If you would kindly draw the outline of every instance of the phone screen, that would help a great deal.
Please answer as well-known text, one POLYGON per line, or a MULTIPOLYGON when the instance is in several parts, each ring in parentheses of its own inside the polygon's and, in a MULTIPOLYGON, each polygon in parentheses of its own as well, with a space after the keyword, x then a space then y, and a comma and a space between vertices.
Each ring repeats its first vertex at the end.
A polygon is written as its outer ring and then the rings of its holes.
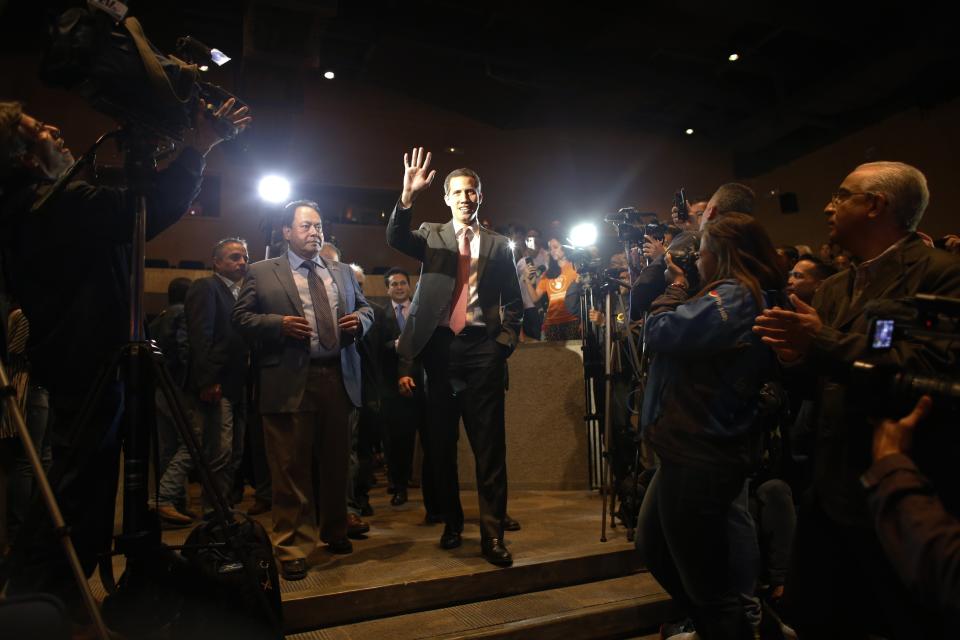
POLYGON ((536 243, 537 237, 531 236, 526 238, 525 244, 528 249, 532 250, 536 250, 536 243))
POLYGON ((888 349, 892 347, 895 324, 895 320, 883 319, 875 319, 874 324, 873 338, 870 346, 874 349, 888 349))

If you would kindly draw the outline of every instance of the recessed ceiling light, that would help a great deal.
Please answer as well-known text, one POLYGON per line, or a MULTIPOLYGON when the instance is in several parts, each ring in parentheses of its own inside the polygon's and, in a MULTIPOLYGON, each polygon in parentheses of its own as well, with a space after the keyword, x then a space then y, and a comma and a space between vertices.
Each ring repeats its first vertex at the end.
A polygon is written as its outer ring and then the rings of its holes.
POLYGON ((692 135, 694 132, 695 131, 691 128, 687 128, 684 132, 688 135, 692 135))
POLYGON ((323 75, 325 79, 332 80, 336 77, 334 71, 326 71, 323 75))
POLYGON ((734 62, 738 60, 739 60, 739 55, 736 53, 731 53, 728 57, 729 62, 734 62))

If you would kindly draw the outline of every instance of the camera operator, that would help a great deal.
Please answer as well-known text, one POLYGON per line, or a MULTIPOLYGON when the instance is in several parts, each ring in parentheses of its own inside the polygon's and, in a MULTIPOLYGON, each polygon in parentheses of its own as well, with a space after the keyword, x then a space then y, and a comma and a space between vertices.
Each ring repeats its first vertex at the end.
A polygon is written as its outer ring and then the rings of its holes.
POLYGON ((665 265, 664 256, 667 249, 676 255, 682 252, 687 253, 695 250, 699 244, 698 231, 708 222, 728 212, 753 213, 755 197, 753 191, 747 186, 737 183, 727 183, 719 187, 708 202, 699 218, 699 227, 692 228, 692 222, 688 222, 682 233, 675 237, 665 250, 663 243, 652 237, 646 236, 642 254, 650 262, 635 279, 631 293, 630 314, 632 320, 639 320, 649 310, 654 299, 663 293, 667 284, 664 278, 665 265))
POLYGON ((795 540, 793 566, 785 589, 793 614, 791 620, 804 638, 862 637, 868 630, 894 638, 937 637, 923 611, 907 596, 885 557, 871 525, 859 477, 870 463, 869 408, 854 403, 846 382, 853 362, 868 356, 874 364, 928 375, 957 370, 957 353, 949 340, 942 338, 907 338, 896 341, 888 351, 870 353, 867 336, 870 322, 865 309, 867 301, 897 299, 921 293, 960 297, 960 259, 926 246, 915 231, 930 198, 925 176, 912 166, 897 162, 874 162, 858 166, 842 183, 825 206, 831 240, 860 260, 857 266, 827 278, 816 292, 811 307, 794 295, 789 298, 797 310, 769 309, 758 317, 754 329, 790 368, 791 375, 806 383, 815 405, 816 436, 813 490, 802 505, 795 540))
POLYGON ((954 638, 960 634, 960 520, 944 506, 930 480, 925 477, 909 456, 917 426, 932 410, 932 399, 928 396, 922 396, 910 414, 898 420, 889 419, 878 422, 874 431, 872 450, 873 463, 861 479, 868 493, 867 501, 880 543, 900 579, 920 601, 934 605, 944 617, 945 625, 943 631, 954 638))
POLYGON ((762 385, 776 376, 776 356, 751 331, 755 314, 769 304, 765 293, 782 282, 772 243, 762 226, 749 215, 731 212, 705 225, 697 265, 703 288, 690 298, 686 274, 667 256, 669 286, 655 301, 645 328, 647 349, 652 355, 641 420, 644 439, 658 455, 661 463, 649 486, 641 508, 636 544, 651 572, 695 623, 698 635, 706 639, 750 638, 756 621, 756 603, 752 600, 758 560, 755 531, 741 525, 741 515, 746 513, 746 479, 759 462, 761 428, 757 421, 762 385))
MULTIPOLYGON (((28 352, 37 381, 50 390, 53 466, 49 477, 84 570, 90 575, 99 554, 108 551, 113 530, 119 456, 118 417, 122 410, 123 388, 114 378, 109 380, 82 433, 77 431, 75 422, 98 377, 129 337, 129 276, 134 220, 134 204, 127 189, 102 187, 77 180, 70 182, 35 212, 30 209, 74 161, 57 128, 24 113, 19 102, 0 103, 0 137, 6 152, 1 159, 3 180, 0 201, 0 239, 7 282, 32 324, 28 352), (82 251, 83 265, 72 264, 82 251)), ((156 175, 146 192, 148 213, 146 236, 149 240, 178 220, 199 193, 205 155, 221 140, 212 120, 198 110, 195 129, 189 131, 180 155, 156 175)), ((85 616, 74 580, 48 516, 39 501, 14 546, 15 562, 7 593, 45 591, 64 597, 73 615, 85 616)), ((235 111, 230 99, 213 114, 244 128, 251 120, 243 108, 235 111)))

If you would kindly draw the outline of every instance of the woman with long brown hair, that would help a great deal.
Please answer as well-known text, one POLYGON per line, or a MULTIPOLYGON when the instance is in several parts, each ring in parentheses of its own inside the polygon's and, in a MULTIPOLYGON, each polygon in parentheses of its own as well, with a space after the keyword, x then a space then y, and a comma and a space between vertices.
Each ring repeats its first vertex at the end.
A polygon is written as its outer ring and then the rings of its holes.
POLYGON ((746 479, 758 462, 762 435, 758 422, 761 387, 776 376, 775 354, 751 331, 756 315, 772 303, 773 291, 782 287, 783 279, 771 240, 761 225, 748 214, 728 213, 708 223, 703 230, 697 267, 702 285, 691 297, 687 275, 667 255, 667 289, 653 304, 645 328, 646 349, 652 356, 641 419, 644 439, 661 461, 645 496, 638 524, 638 547, 652 573, 693 620, 698 634, 705 640, 751 638, 756 619, 750 619, 749 589, 743 588, 743 575, 751 575, 751 566, 738 571, 738 564, 756 565, 755 544, 745 543, 733 523, 744 508, 736 502, 744 497, 746 479))

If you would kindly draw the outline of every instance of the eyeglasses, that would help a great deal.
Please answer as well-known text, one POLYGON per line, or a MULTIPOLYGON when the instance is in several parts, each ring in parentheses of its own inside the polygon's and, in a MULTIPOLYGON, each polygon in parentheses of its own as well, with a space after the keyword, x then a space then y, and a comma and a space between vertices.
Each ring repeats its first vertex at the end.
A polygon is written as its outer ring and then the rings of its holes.
POLYGON ((874 192, 851 192, 845 189, 840 189, 832 194, 831 195, 831 201, 833 205, 837 205, 853 196, 860 195, 867 195, 874 196, 874 192))

